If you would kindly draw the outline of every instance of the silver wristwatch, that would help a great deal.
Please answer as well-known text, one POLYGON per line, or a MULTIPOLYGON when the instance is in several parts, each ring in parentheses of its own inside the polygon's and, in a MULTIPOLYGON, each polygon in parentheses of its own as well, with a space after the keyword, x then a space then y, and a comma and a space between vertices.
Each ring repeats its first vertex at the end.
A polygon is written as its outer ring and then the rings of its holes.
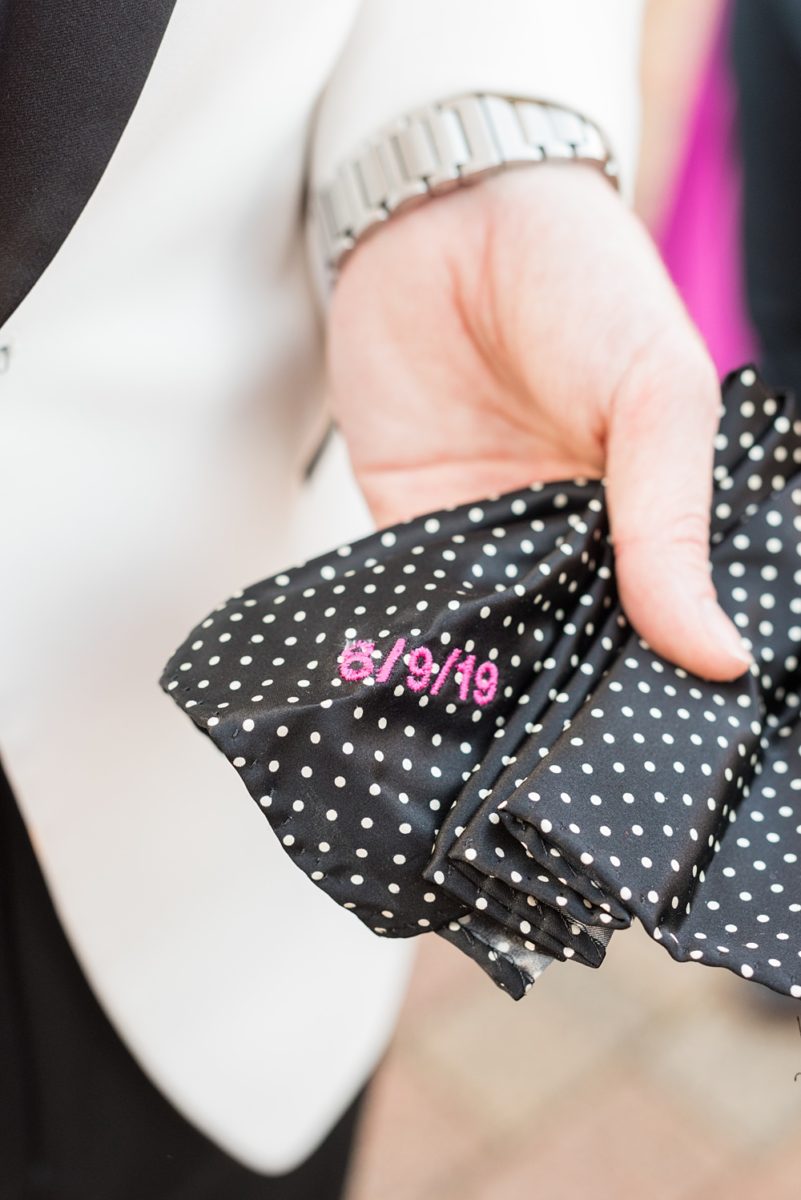
POLYGON ((508 167, 554 160, 576 160, 596 165, 616 184, 617 169, 609 146, 598 125, 572 110, 538 100, 493 94, 470 94, 453 97, 421 108, 377 132, 352 159, 342 164, 331 182, 319 188, 311 198, 310 215, 317 231, 325 283, 332 285, 343 262, 358 241, 397 212, 430 197, 470 183, 508 167))

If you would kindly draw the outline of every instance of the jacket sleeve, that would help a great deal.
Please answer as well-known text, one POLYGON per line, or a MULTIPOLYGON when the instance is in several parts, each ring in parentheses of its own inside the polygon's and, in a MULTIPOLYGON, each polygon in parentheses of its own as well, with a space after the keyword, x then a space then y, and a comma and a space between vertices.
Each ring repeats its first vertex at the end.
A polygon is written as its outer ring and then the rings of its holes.
POLYGON ((356 151, 363 140, 388 121, 417 106, 460 92, 484 91, 519 94, 563 104, 585 114, 603 129, 618 159, 622 192, 629 201, 633 195, 639 120, 639 45, 643 0, 477 0, 362 0, 351 34, 328 81, 317 112, 312 138, 309 182, 312 188, 327 181, 341 161, 356 151))

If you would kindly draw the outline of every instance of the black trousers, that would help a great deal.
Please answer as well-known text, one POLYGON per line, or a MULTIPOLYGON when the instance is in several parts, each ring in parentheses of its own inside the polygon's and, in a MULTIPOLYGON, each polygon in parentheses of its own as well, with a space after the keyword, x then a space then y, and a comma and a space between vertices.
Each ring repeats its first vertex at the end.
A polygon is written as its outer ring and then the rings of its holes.
POLYGON ((767 381, 776 388, 790 388, 801 398, 801 145, 798 134, 801 124, 801 2, 797 0, 735 0, 731 50, 739 102, 739 140, 744 172, 743 234, 748 308, 761 345, 761 365, 767 381))
POLYGON ((67 942, 52 905, 15 800, 0 769, 0 1200, 336 1200, 341 1196, 364 1093, 360 1095, 320 1147, 304 1164, 286 1176, 266 1177, 248 1170, 214 1145, 178 1113, 138 1067, 102 1011, 67 942))

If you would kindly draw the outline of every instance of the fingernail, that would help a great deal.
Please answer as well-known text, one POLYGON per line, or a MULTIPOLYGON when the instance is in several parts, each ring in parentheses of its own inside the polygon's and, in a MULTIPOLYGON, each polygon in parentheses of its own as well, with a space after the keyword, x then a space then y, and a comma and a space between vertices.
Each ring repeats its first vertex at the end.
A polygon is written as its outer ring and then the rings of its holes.
POLYGON ((719 606, 716 600, 706 597, 702 602, 707 628, 712 639, 730 655, 748 666, 754 662, 753 656, 741 637, 734 625, 719 606))

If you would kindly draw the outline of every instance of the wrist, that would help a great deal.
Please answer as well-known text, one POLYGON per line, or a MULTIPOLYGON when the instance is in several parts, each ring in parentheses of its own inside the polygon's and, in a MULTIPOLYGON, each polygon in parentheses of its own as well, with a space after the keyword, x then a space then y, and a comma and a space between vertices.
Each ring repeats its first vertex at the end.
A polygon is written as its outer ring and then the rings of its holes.
POLYGON ((358 243, 400 213, 439 196, 504 172, 507 168, 558 163, 585 163, 616 184, 617 167, 605 136, 592 121, 570 109, 533 99, 476 94, 450 98, 409 114, 381 130, 335 172, 334 177, 311 194, 309 210, 312 249, 324 303, 328 299, 339 272, 358 243))

